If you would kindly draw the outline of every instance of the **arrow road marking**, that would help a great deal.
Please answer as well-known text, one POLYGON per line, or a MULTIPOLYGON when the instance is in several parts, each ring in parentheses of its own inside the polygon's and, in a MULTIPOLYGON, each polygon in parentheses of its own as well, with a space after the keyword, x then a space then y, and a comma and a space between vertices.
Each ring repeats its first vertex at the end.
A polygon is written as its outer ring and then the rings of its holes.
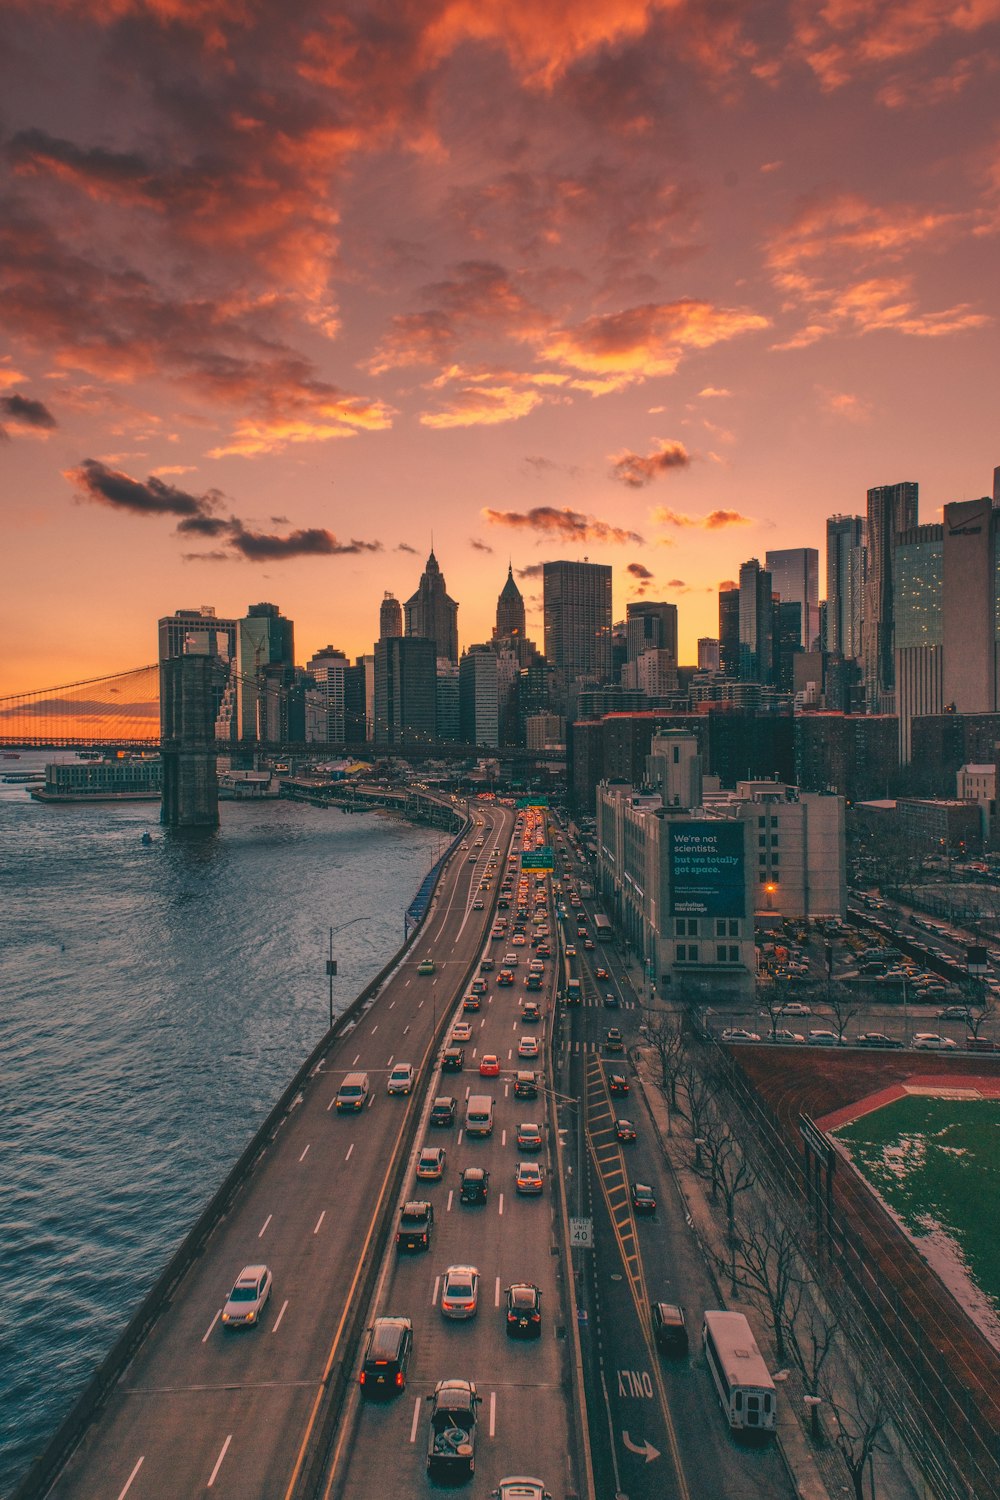
POLYGON ((627 1431, 623 1430, 622 1435, 625 1447, 633 1453, 643 1455, 647 1464, 660 1456, 660 1452, 647 1440, 640 1446, 632 1442, 627 1431))

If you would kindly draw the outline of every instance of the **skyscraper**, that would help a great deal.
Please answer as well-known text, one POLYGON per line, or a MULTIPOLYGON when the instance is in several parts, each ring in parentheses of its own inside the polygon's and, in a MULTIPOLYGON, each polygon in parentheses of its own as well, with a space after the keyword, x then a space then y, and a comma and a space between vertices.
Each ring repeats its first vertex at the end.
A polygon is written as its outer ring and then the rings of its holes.
POLYGON ((768 684, 773 681, 774 657, 774 619, 773 594, 771 574, 754 558, 741 565, 739 576, 739 674, 742 680, 768 684))
POLYGON ((634 661, 649 648, 670 651, 675 667, 677 662, 678 616, 677 605, 666 602, 640 601, 626 604, 627 661, 634 661))
POLYGON ((380 615, 379 638, 384 639, 403 636, 402 608, 397 598, 389 591, 385 591, 380 608, 380 615))
POLYGON ((269 602, 249 606, 247 616, 237 622, 237 672, 239 678, 237 696, 237 733, 240 740, 253 740, 262 734, 262 719, 267 718, 265 697, 278 698, 290 677, 294 663, 294 627, 292 621, 282 616, 279 607, 269 602))
POLYGON ((467 744, 496 747, 499 743, 498 683, 498 662, 496 654, 489 644, 471 645, 462 655, 459 666, 459 691, 460 737, 467 744))
POLYGON ((697 663, 699 671, 718 671, 720 667, 720 642, 718 638, 700 637, 697 643, 697 663))
POLYGON ((901 765, 911 761, 911 724, 914 717, 941 712, 945 657, 943 623, 943 526, 938 524, 914 527, 897 535, 893 558, 894 578, 894 679, 901 765))
POLYGON ((861 635, 864 580, 865 576, 864 521, 862 516, 838 515, 828 518, 826 525, 826 591, 827 621, 825 649, 848 660, 860 660, 862 651, 861 635))
POLYGON ((945 646, 943 691, 944 703, 962 714, 995 712, 1000 704, 997 679, 1000 672, 997 644, 998 597, 997 576, 997 539, 1000 514, 988 495, 976 500, 948 504, 944 506, 942 591, 943 635, 945 646))
POLYGON ((918 486, 916 482, 901 482, 891 485, 874 487, 867 491, 867 572, 863 618, 863 654, 867 703, 870 712, 894 712, 893 603, 895 544, 900 532, 909 530, 917 525, 918 505, 918 486))
POLYGON ((349 669, 348 657, 341 651, 329 645, 316 653, 307 664, 307 670, 314 680, 316 693, 322 703, 323 725, 324 733, 319 737, 328 743, 340 743, 346 739, 345 714, 346 676, 349 669))
POLYGON ((435 742, 437 737, 436 702, 436 647, 433 641, 422 637, 406 636, 381 639, 375 646, 375 744, 387 748, 425 748, 435 742))
POLYGON ((498 598, 494 634, 494 639, 515 638, 524 638, 526 634, 526 620, 524 599, 513 577, 512 564, 509 564, 507 580, 498 598))
POLYGON ((720 670, 728 677, 738 677, 740 668, 740 590, 738 586, 728 587, 719 590, 719 660, 720 670))
POLYGON ((607 683, 611 676, 612 574, 611 566, 584 562, 556 561, 543 564, 544 645, 546 658, 567 684, 580 676, 607 683))
POLYGON ((447 594, 445 580, 432 549, 416 592, 405 603, 406 635, 428 639, 435 643, 435 657, 443 657, 457 664, 458 660, 457 603, 447 594))
POLYGON ((214 607, 203 604, 198 610, 180 609, 170 616, 160 618, 158 622, 159 661, 189 654, 216 656, 228 662, 235 661, 238 623, 235 619, 217 617, 214 607))
POLYGON ((807 651, 812 649, 819 628, 818 551, 814 548, 793 548, 766 552, 765 565, 771 575, 773 592, 779 596, 782 604, 798 603, 801 607, 799 644, 807 651))

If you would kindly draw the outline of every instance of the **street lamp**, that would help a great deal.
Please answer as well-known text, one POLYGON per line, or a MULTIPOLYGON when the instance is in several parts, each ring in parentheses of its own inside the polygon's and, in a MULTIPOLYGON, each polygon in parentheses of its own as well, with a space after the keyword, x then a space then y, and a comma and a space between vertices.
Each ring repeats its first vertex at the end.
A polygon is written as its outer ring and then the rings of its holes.
POLYGON ((333 957, 333 940, 334 934, 359 921, 367 920, 369 914, 365 913, 359 915, 336 927, 329 927, 329 946, 328 957, 326 961, 326 972, 329 983, 329 1027, 332 1031, 333 1023, 333 981, 337 974, 337 964, 333 957))

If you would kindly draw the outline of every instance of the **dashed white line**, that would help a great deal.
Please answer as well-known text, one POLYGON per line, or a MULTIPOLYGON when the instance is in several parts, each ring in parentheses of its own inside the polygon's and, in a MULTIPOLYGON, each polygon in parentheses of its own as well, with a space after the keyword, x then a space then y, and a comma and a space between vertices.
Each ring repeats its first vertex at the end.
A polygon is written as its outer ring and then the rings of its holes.
POLYGON ((354 1143, 352 1142, 349 1146, 346 1154, 344 1159, 345 1161, 349 1160, 354 1148, 354 1143))
POLYGON ((276 1333, 281 1322, 288 1305, 288 1300, 286 1299, 283 1303, 271 1331, 272 1333, 276 1333))
POLYGON ((415 1405, 409 1440, 412 1445, 415 1442, 422 1402, 419 1396, 415 1400, 415 1405))
POLYGON ((405 1028, 404 1026, 403 1035, 405 1036, 408 1032, 410 1028, 409 1024, 409 1022, 405 1028))
POLYGON ((436 1275, 434 1282, 431 1303, 432 1306, 436 1307, 441 1277, 436 1275))
POLYGON ((498 1275, 495 1282, 495 1307, 499 1308, 500 1302, 501 1281, 498 1275))
POLYGON ((273 1215, 269 1214, 267 1217, 258 1233, 258 1239, 262 1238, 272 1220, 273 1215))
POLYGON ((498 1203, 498 1212, 501 1216, 503 1212, 504 1194, 501 1192, 499 1196, 498 1203))
POLYGON ((462 1142, 463 1128, 460 1127, 458 1133, 456 1143, 457 1146, 460 1146, 462 1142))
POLYGON ((391 1067, 394 1059, 394 1054, 391 1054, 386 1063, 386 1067, 391 1067))
POLYGON ((373 1026, 370 1034, 373 1036, 378 1029, 378 1023, 374 1023, 376 1024, 373 1026))
POLYGON ((352 1063, 351 1066, 354 1067, 356 1066, 360 1058, 360 1054, 361 1053, 357 1054, 352 1063))
POLYGON ((216 1313, 208 1329, 202 1339, 202 1344, 206 1343, 221 1315, 221 1309, 216 1312, 216 1313))
POLYGON ((388 1009, 392 1009, 393 1008, 395 1004, 395 1000, 394 1000, 389 1003, 388 1008, 388 1009))
POLYGON ((447 1202, 446 1207, 446 1212, 450 1212, 452 1208, 453 1198, 453 1190, 449 1190, 447 1202))
POLYGON ((232 1433, 225 1440, 220 1453, 207 1484, 208 1489, 213 1487, 215 1480, 232 1440, 232 1433))
POLYGON ((506 1130, 504 1129, 502 1130, 501 1143, 502 1147, 506 1145, 506 1130))
POLYGON ((325 1210, 321 1212, 321 1213, 312 1234, 316 1235, 320 1228, 325 1217, 325 1210))
POLYGON ((375 1099, 374 1093, 369 1096, 367 1107, 369 1109, 373 1106, 375 1099))
POLYGON ((300 1164, 304 1159, 308 1152, 310 1148, 310 1142, 305 1147, 299 1158, 300 1164))
POLYGON ((144 1456, 140 1456, 133 1469, 125 1485, 116 1500, 124 1500, 130 1488, 144 1461, 144 1456))
POLYGON ((491 1390, 490 1398, 489 1435, 492 1439, 495 1435, 496 1411, 496 1392, 491 1390))

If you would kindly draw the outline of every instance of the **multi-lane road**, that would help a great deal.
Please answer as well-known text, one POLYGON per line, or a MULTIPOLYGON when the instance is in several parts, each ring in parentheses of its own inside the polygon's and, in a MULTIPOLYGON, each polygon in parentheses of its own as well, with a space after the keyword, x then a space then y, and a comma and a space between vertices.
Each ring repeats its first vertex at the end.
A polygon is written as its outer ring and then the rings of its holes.
MULTIPOLYGON (((349 1035, 338 1041, 306 1085, 236 1201, 183 1281, 49 1493, 63 1500, 185 1499, 209 1489, 222 1500, 292 1495, 323 1419, 326 1396, 341 1363, 357 1358, 346 1336, 366 1266, 377 1249, 375 1228, 398 1175, 399 1159, 424 1100, 423 1087, 403 1097, 387 1097, 384 1084, 393 1062, 411 1061, 424 1081, 438 1051, 435 1038, 481 951, 494 892, 479 912, 474 905, 492 848, 509 844, 514 814, 493 804, 477 813, 483 845, 455 858, 444 875, 418 942, 349 1035), (236 1275, 245 1264, 264 1263, 274 1272, 273 1294, 259 1327, 234 1334, 222 1328, 218 1315, 236 1275), (370 1074, 372 1104, 359 1116, 337 1116, 332 1102, 344 1073, 355 1068, 370 1074), (418 962, 431 951, 437 972, 418 976, 418 962)), ((505 1432, 511 1403, 505 1394, 498 1403, 497 1425, 505 1432)), ((547 1201, 517 1207, 547 1213, 547 1201)))

